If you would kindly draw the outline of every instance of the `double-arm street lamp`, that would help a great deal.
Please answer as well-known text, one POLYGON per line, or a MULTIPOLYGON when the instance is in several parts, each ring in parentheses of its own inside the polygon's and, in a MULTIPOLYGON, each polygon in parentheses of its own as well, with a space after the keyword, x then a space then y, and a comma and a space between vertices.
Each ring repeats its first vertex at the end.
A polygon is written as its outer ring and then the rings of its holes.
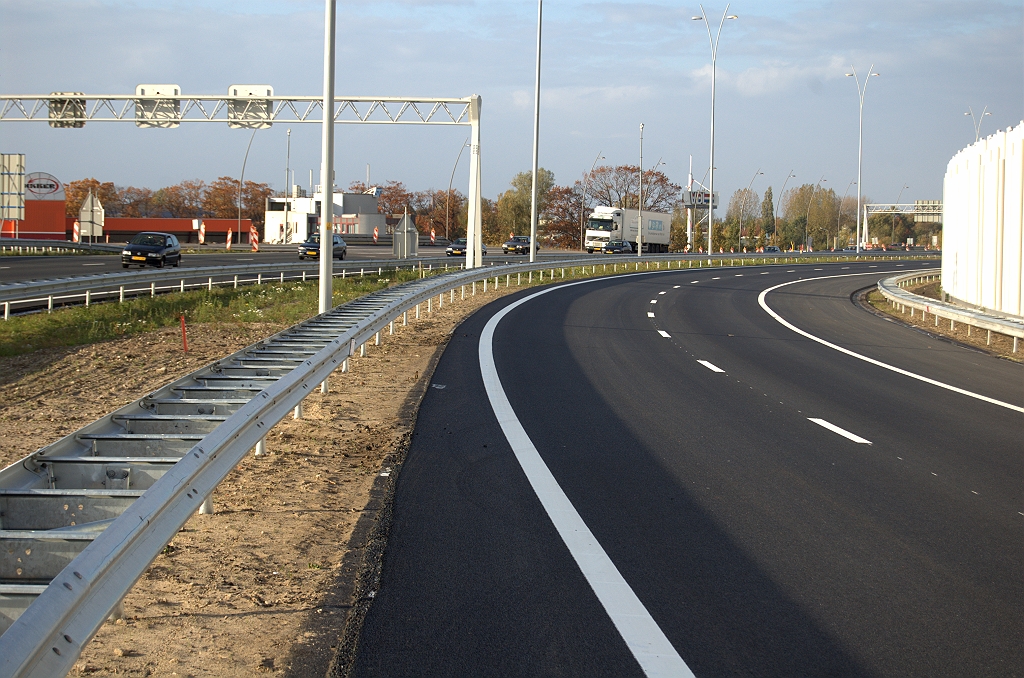
POLYGON ((538 0, 537 42, 536 53, 535 102, 535 110, 532 165, 531 218, 531 224, 529 250, 529 262, 534 262, 536 258, 537 242, 538 210, 538 168, 539 134, 540 84, 541 74, 542 0, 538 0))
POLYGON ((971 107, 969 107, 969 111, 964 113, 965 116, 971 116, 975 132, 975 144, 980 140, 980 129, 986 115, 991 117, 992 113, 987 111, 987 104, 982 113, 976 118, 971 107))
POLYGON ((710 174, 708 190, 710 194, 708 212, 708 252, 711 256, 712 244, 712 236, 714 220, 713 216, 714 210, 714 187, 713 174, 715 165, 714 160, 715 136, 715 99, 716 65, 717 50, 722 28, 726 19, 737 19, 737 15, 728 15, 728 3, 722 17, 717 34, 712 38, 710 26, 704 9, 701 3, 701 16, 691 17, 695 21, 703 21, 706 26, 711 47, 712 61, 711 115, 710 152, 710 174))
POLYGON ((449 232, 450 212, 450 200, 453 180, 455 172, 463 151, 466 147, 470 146, 469 139, 467 139, 461 147, 451 174, 448 191, 446 195, 446 222, 445 239, 450 242, 449 232))
POLYGON ((838 240, 840 236, 842 209, 850 187, 858 182, 852 179, 847 188, 844 192, 843 196, 840 202, 839 207, 837 219, 837 236, 835 244, 836 249, 838 249, 838 240))
MULTIPOLYGON (((861 238, 861 219, 862 179, 863 117, 863 108, 866 89, 870 77, 876 77, 880 74, 873 72, 873 63, 869 68, 869 70, 862 85, 857 74, 855 67, 851 66, 852 73, 846 73, 846 77, 855 77, 859 99, 859 123, 858 146, 858 164, 857 183, 858 187, 857 198, 857 235, 856 242, 857 252, 860 252, 862 243, 861 238)), ((864 224, 865 231, 868 224, 864 224)))

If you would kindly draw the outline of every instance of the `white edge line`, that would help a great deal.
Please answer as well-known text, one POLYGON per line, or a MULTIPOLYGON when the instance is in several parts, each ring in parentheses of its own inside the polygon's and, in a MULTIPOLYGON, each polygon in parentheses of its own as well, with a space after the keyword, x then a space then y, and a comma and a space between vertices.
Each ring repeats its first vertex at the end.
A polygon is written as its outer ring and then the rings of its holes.
POLYGON ((818 418, 810 418, 809 416, 808 420, 821 426, 856 443, 863 444, 872 445, 872 442, 843 429, 825 420, 818 418))
POLYGON ((724 373, 725 371, 713 364, 708 361, 704 360, 698 360, 696 361, 714 372, 720 373, 724 373))
POLYGON ((663 337, 667 338, 671 338, 670 334, 663 330, 658 330, 659 334, 663 337))
POLYGON ((516 457, 536 494, 580 569, 629 649, 646 675, 651 677, 672 676, 690 677, 694 675, 618 570, 559 486, 518 419, 503 389, 495 367, 492 347, 494 330, 505 315, 522 304, 550 291, 592 281, 582 281, 543 290, 514 302, 491 317, 481 334, 479 346, 479 360, 483 382, 493 411, 516 457))
POLYGON ((768 306, 765 300, 768 293, 788 285, 816 280, 867 275, 876 275, 881 272, 835 275, 789 281, 766 289, 759 294, 758 301, 761 307, 771 316, 781 324, 791 330, 809 339, 845 354, 883 368, 935 386, 1019 412, 1024 413, 1024 407, 1011 404, 980 394, 932 379, 885 363, 834 344, 811 334, 791 324, 768 306))

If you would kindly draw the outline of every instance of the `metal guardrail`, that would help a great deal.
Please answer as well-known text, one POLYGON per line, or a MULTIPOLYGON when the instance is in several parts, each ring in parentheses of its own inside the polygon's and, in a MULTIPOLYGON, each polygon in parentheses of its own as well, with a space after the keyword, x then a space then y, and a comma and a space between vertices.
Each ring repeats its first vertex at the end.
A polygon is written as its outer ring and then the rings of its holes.
MULTIPOLYGON (((1012 352, 1017 352, 1019 340, 1024 337, 1024 320, 998 316, 957 306, 951 304, 912 293, 902 288, 908 286, 941 279, 941 273, 937 271, 922 272, 918 271, 880 280, 877 285, 879 291, 888 301, 905 313, 909 308, 911 317, 919 310, 925 320, 930 313, 934 318, 935 325, 938 326, 940 319, 948 320, 952 330, 957 322, 965 325, 1005 335, 1013 338, 1012 352)), ((991 342, 991 333, 987 339, 991 342)))
POLYGON ((111 253, 119 253, 123 248, 123 244, 96 243, 77 243, 61 240, 50 240, 15 238, 0 238, 0 254, 5 254, 9 249, 12 253, 27 254, 32 254, 38 251, 44 252, 55 250, 70 250, 88 252, 111 253))
MULTIPOLYGON (((94 300, 117 298, 122 301, 127 297, 148 294, 154 296, 159 292, 178 291, 219 286, 318 279, 318 268, 315 262, 307 263, 296 262, 262 264, 158 269, 128 272, 106 273, 68 278, 0 284, 0 303, 5 320, 19 306, 37 306, 45 302, 50 310, 59 303, 84 303, 88 305, 94 300)), ((334 276, 341 277, 376 273, 397 268, 424 268, 431 271, 439 267, 453 268, 459 266, 444 257, 412 260, 370 260, 335 265, 334 276)))
MULTIPOLYGON (((540 280, 564 277, 566 269, 581 268, 604 272, 704 267, 708 260, 604 256, 573 260, 528 262, 441 273, 367 295, 292 327, 207 366, 121 408, 0 471, 0 645, 0 677, 65 675, 85 646, 161 550, 251 448, 260 451, 267 433, 340 367, 345 372, 349 355, 397 321, 405 322, 421 305, 454 301, 456 290, 485 280, 510 286, 513 276, 540 271, 540 280)), ((718 265, 731 265, 739 258, 722 258, 718 265)))

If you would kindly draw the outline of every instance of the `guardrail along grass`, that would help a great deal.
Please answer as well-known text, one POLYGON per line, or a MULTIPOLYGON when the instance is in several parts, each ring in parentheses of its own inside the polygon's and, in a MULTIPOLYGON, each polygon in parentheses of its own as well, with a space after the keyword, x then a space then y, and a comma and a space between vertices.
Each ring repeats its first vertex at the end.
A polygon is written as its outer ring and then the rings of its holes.
MULTIPOLYGON (((187 323, 224 322, 271 322, 291 325, 318 314, 318 283, 314 280, 309 282, 280 283, 164 294, 127 300, 123 303, 112 302, 55 309, 52 313, 44 312, 15 316, 0 324, 0 356, 18 355, 45 348, 75 346, 128 336, 179 324, 183 314, 187 323)), ((333 304, 337 305, 380 289, 420 277, 420 272, 404 270, 363 277, 335 278, 333 285, 333 304)))

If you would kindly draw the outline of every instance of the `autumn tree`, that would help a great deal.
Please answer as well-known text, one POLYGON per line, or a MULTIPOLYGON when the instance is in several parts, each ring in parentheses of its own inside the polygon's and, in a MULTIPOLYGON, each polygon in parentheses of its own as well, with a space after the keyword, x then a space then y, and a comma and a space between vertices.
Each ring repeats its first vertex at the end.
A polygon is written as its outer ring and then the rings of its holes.
POLYGON ((686 210, 680 204, 673 208, 670 231, 670 243, 669 247, 671 252, 685 252, 688 244, 686 222, 687 224, 686 210))
MULTIPOLYGON (((505 234, 522 234, 529 233, 531 226, 532 194, 532 172, 522 172, 515 175, 510 183, 511 188, 499 195, 497 203, 498 220, 503 233, 502 242, 505 238, 505 234)), ((547 206, 548 194, 554 185, 554 174, 543 168, 538 168, 538 215, 543 214, 547 206)))
MULTIPOLYGON (((615 167, 605 166, 597 167, 590 176, 589 192, 594 198, 596 204, 605 206, 636 209, 639 203, 639 184, 640 180, 638 166, 630 165, 621 165, 615 167)), ((671 182, 662 171, 644 171, 643 186, 643 209, 670 213, 679 200, 681 187, 671 182)))
POLYGON ((67 216, 78 217, 81 207, 90 191, 99 198, 107 216, 117 216, 120 212, 120 201, 117 188, 112 182, 101 182, 93 177, 70 182, 65 186, 65 207, 67 216))
MULTIPOLYGON (((203 196, 202 209, 205 215, 216 218, 239 218, 239 182, 231 177, 220 177, 209 185, 203 196)), ((269 184, 250 181, 246 181, 241 188, 241 218, 250 220, 258 228, 263 225, 266 206, 266 199, 272 196, 273 192, 269 184)))
POLYGON ((203 208, 207 186, 205 182, 199 179, 182 181, 178 184, 160 189, 154 195, 154 201, 169 217, 184 218, 198 218, 205 216, 203 208))
POLYGON ((412 206, 416 216, 416 223, 421 232, 428 234, 432 227, 438 236, 446 238, 450 240, 459 237, 464 237, 466 232, 465 221, 462 215, 466 198, 457 190, 453 189, 450 193, 446 190, 432 190, 413 193, 412 206))
POLYGON ((578 181, 572 186, 554 186, 548 191, 546 204, 544 233, 550 238, 552 245, 568 249, 581 249, 581 233, 582 187, 578 181))
MULTIPOLYGON (((381 194, 378 199, 378 211, 389 216, 403 213, 407 207, 414 213, 413 202, 414 194, 407 190, 403 182, 390 180, 378 186, 381 190, 381 194)), ((365 193, 369 188, 362 182, 351 182, 348 188, 349 193, 365 193)))
POLYGON ((761 227, 766 236, 774 236, 775 230, 774 209, 773 190, 770 185, 765 192, 761 204, 761 227))
POLYGON ((159 207, 154 200, 154 192, 147 188, 130 187, 118 188, 118 199, 121 209, 120 216, 142 218, 159 216, 159 207))

